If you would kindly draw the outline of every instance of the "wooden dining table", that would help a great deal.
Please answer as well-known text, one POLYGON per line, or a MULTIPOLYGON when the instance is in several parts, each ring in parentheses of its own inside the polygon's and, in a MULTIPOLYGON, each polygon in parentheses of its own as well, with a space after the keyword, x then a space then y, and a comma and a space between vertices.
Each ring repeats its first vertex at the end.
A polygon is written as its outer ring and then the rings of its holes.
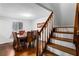
POLYGON ((26 46, 27 40, 27 36, 22 36, 18 35, 17 37, 20 45, 24 48, 27 48, 27 44, 26 46))

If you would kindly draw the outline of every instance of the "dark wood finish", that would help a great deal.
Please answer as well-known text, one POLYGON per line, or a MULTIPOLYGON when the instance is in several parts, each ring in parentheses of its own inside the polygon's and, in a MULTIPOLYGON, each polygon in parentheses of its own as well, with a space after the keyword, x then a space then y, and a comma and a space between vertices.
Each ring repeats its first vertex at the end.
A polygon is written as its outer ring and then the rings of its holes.
POLYGON ((15 52, 15 56, 36 56, 36 48, 28 48, 26 49, 22 50, 24 51, 17 51, 15 52))
POLYGON ((54 53, 47 50, 43 53, 43 55, 48 56, 56 56, 58 55, 54 53))
POLYGON ((56 44, 52 43, 48 43, 48 46, 55 48, 64 52, 66 52, 73 55, 76 55, 76 51, 73 49, 66 47, 56 44))
POLYGON ((78 13, 79 6, 78 8, 79 4, 76 5, 76 9, 75 20, 74 29, 74 33, 77 34, 77 32, 79 29, 79 11, 78 13))
POLYGON ((27 32, 27 40, 30 44, 31 43, 33 39, 33 35, 32 34, 34 33, 30 32, 27 32))
POLYGON ((0 44, 0 56, 36 56, 36 48, 30 48, 24 49, 21 51, 15 51, 13 48, 13 42, 10 42, 6 43, 0 44))
POLYGON ((35 39, 36 39, 37 34, 38 36, 38 31, 36 30, 32 30, 34 31, 28 31, 27 34, 27 41, 30 42, 31 42, 35 39))
POLYGON ((15 54, 15 50, 13 48, 13 42, 9 42, 1 44, 0 45, 0 56, 14 56, 15 54))
POLYGON ((39 47, 38 49, 39 45, 38 47, 39 43, 39 41, 38 30, 37 33, 36 40, 37 38, 36 43, 37 44, 36 48, 37 46, 36 51, 36 55, 39 56, 39 49, 38 51, 39 47))
POLYGON ((18 40, 17 35, 17 33, 16 32, 12 32, 14 40, 13 43, 13 47, 15 50, 19 50, 20 46, 19 47, 20 43, 18 40))
MULTIPOLYGON (((37 47, 34 48, 27 48, 27 49, 23 49, 23 51, 15 51, 15 56, 38 56, 39 54, 38 55, 36 53, 40 53, 41 52, 41 44, 40 43, 38 44, 38 49, 37 49, 37 47), (38 50, 38 51, 37 50, 38 50)), ((43 41, 43 46, 46 43, 43 41)), ((40 40, 39 42, 41 42, 40 40)))
POLYGON ((64 38, 56 37, 50 37, 50 39, 58 40, 63 41, 69 42, 73 43, 73 39, 64 38))
POLYGON ((32 46, 34 47, 35 41, 36 40, 38 35, 38 31, 36 30, 31 31, 27 32, 27 42, 29 43, 29 47, 32 46), (33 44, 32 45, 32 43, 33 43, 33 44))
POLYGON ((77 3, 76 6, 76 11, 75 18, 74 31, 74 41, 76 48, 76 55, 78 55, 79 57, 79 3, 77 3))
POLYGON ((24 37, 17 37, 17 33, 16 32, 12 32, 14 40, 13 42, 13 46, 16 51, 20 51, 24 49, 25 48, 27 48, 26 43, 26 39, 28 38, 24 37), (22 41, 22 42, 21 43, 21 41, 22 41), (22 43, 23 43, 23 44, 22 45, 22 43))

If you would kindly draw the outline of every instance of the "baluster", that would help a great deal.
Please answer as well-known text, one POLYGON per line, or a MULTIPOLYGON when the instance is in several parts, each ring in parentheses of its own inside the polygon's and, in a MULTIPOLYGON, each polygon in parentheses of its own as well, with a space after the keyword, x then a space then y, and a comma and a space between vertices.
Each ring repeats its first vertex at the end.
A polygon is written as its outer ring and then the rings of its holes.
POLYGON ((41 38, 40 35, 38 34, 37 36, 37 56, 39 56, 41 54, 39 53, 39 43, 41 43, 39 42, 40 38, 41 38), (38 35, 39 35, 39 36, 38 35))
POLYGON ((47 24, 46 27, 46 44, 47 42, 47 38, 48 40, 47 33, 47 24))
POLYGON ((38 42, 39 40, 38 44, 38 53, 40 56, 40 49, 39 48, 41 48, 39 44, 42 44, 40 43, 41 35, 40 35, 39 39, 38 42))
POLYGON ((49 22, 48 24, 48 39, 49 37, 49 22))
POLYGON ((54 22, 53 18, 53 14, 51 17, 52 23, 52 30, 53 28, 54 23, 52 22, 54 22))
POLYGON ((48 34, 47 35, 49 39, 49 23, 48 25, 48 29, 47 27, 48 31, 48 34))
POLYGON ((47 40, 46 39, 47 39, 46 36, 46 25, 45 27, 45 44, 47 40))
POLYGON ((53 22, 52 24, 53 20, 52 22, 52 15, 50 19, 51 25, 51 29, 50 27, 51 32, 53 28, 52 29, 53 22))
POLYGON ((44 45, 45 37, 45 31, 43 27, 43 38, 42 45, 42 49, 44 49, 44 45))
POLYGON ((41 49, 40 47, 41 51, 42 54, 42 50, 43 46, 42 47, 43 43, 42 45, 43 41, 42 43, 43 39, 43 30, 41 33, 41 39, 40 43, 41 47, 40 45, 41 49))
POLYGON ((40 49, 39 47, 40 51, 40 55, 42 52, 42 43, 43 37, 42 39, 43 35, 43 34, 42 31, 40 37, 41 35, 40 45, 39 43, 40 49))
POLYGON ((47 42, 48 40, 48 23, 47 25, 47 42))
POLYGON ((49 24, 49 32, 50 30, 49 34, 51 34, 51 19, 50 17, 49 24))
POLYGON ((52 30, 52 16, 50 19, 50 27, 51 25, 50 30, 51 32, 52 30))
MULTIPOLYGON (((49 27, 49 31, 48 36, 50 34, 50 22, 48 22, 49 27)), ((50 37, 48 37, 48 38, 49 38, 50 37)))
POLYGON ((45 43, 43 44, 44 46, 43 47, 45 48, 46 41, 46 25, 44 28, 44 41, 45 43))

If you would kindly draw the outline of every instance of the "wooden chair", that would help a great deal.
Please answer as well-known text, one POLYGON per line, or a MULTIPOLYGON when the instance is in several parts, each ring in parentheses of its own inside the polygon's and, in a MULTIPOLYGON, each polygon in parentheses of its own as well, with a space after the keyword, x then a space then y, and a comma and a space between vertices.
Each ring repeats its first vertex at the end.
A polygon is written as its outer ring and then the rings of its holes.
POLYGON ((12 32, 14 40, 13 42, 13 46, 14 50, 18 51, 22 49, 21 45, 20 47, 20 42, 17 37, 17 33, 16 32, 12 32))
POLYGON ((37 31, 30 31, 28 32, 27 33, 27 42, 29 43, 29 47, 35 47, 35 41, 37 33, 37 31))

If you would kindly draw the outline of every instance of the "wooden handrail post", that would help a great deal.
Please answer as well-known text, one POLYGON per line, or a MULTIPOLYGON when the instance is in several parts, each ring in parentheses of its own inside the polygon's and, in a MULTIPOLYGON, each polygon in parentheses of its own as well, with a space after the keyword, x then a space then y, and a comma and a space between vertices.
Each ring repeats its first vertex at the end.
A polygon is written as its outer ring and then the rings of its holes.
POLYGON ((46 45, 49 38, 50 32, 51 32, 51 27, 53 26, 51 25, 52 23, 51 23, 53 19, 51 19, 53 12, 52 11, 48 18, 47 19, 45 23, 41 29, 38 34, 38 38, 37 38, 37 57, 38 55, 42 55, 43 54, 43 49, 45 49, 47 45, 46 45), (40 54, 40 52, 39 52, 39 48, 38 48, 39 47, 39 43, 41 44, 41 48, 40 49, 41 49, 41 54, 40 54), (42 41, 40 43, 39 40, 41 38, 42 41), (48 36, 46 37, 46 35, 48 36), (46 28, 47 28, 47 31, 46 28), (51 21, 51 22, 50 21, 51 21), (49 23, 50 22, 50 23, 49 23), (51 23, 51 24, 50 23, 51 23), (50 25, 50 26, 49 25, 50 25), (44 41, 45 41, 45 42, 44 41))

